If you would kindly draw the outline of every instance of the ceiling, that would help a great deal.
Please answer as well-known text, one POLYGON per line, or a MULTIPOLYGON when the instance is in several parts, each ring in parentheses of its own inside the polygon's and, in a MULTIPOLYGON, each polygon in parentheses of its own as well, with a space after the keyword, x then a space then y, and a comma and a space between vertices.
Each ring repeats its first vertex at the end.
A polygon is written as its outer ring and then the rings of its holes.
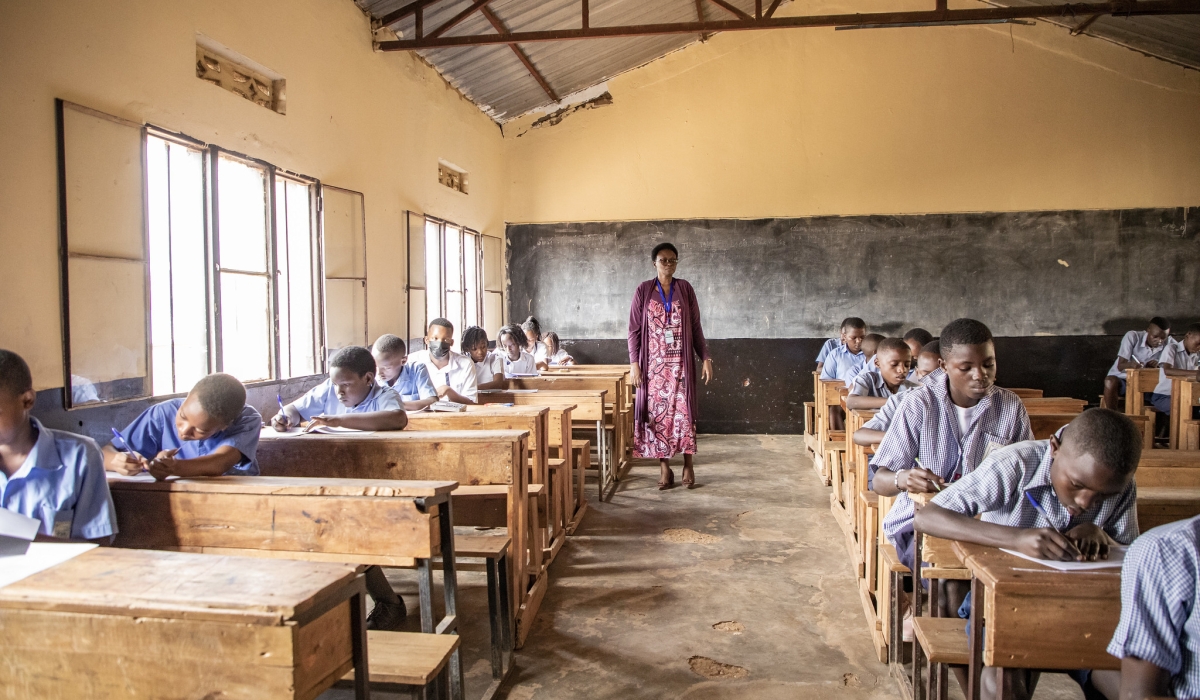
MULTIPOLYGON (((417 51, 457 89, 494 120, 503 123, 538 108, 555 104, 562 98, 595 85, 698 40, 699 35, 662 35, 656 36, 559 41, 523 44, 518 47, 545 83, 544 87, 513 49, 506 45, 428 49, 417 51)), ((1200 69, 1200 15, 1103 17, 1090 24, 1083 33, 1118 43, 1131 49, 1195 69, 1200 69)), ((494 0, 486 6, 508 31, 533 31, 576 28, 580 27, 581 0, 494 0)), ((591 26, 689 22, 697 21, 697 0, 590 0, 591 26)), ((426 35, 472 5, 472 0, 440 0, 424 11, 423 25, 426 35)), ((448 37, 498 32, 486 16, 477 11, 444 34, 448 37)), ((375 19, 409 4, 413 0, 354 0, 375 19)), ((736 16, 709 0, 702 2, 705 20, 734 20, 736 16)), ((992 0, 990 4, 1004 6, 1027 6, 1060 4, 1063 0, 992 0)), ((390 26, 404 38, 415 37, 415 21, 412 15, 390 26)), ((751 15, 754 11, 754 0, 724 0, 751 15)), ((1088 17, 1056 19, 1061 25, 1076 26, 1088 17)))

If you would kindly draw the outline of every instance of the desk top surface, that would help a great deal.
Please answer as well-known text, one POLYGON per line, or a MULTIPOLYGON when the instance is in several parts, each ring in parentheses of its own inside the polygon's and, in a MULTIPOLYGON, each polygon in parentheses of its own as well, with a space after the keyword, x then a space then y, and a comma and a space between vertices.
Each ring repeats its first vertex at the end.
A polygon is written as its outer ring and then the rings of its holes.
POLYGON ((401 430, 357 433, 310 433, 304 434, 282 433, 277 436, 270 435, 268 431, 263 431, 259 443, 294 442, 301 443, 318 441, 325 442, 356 442, 360 441, 377 442, 416 442, 420 443, 435 442, 468 442, 475 443, 505 441, 512 441, 528 435, 527 430, 446 430, 434 431, 401 430))
POLYGON ((148 474, 130 477, 108 472, 107 477, 110 489, 122 491, 156 491, 239 494, 308 496, 428 498, 450 493, 458 486, 456 481, 431 481, 254 476, 250 477, 234 476, 183 478, 172 477, 162 481, 156 481, 148 474))
POLYGON ((1120 569, 1113 569, 1076 572, 1061 572, 1004 552, 998 548, 955 541, 952 547, 960 559, 977 579, 990 588, 1028 595, 1056 595, 1074 598, 1088 597, 1107 598, 1120 595, 1120 569))
POLYGON ((8 608, 109 615, 220 621, 276 627, 304 615, 334 596, 356 578, 355 565, 272 559, 232 557, 162 551, 98 548, 0 589, 0 608, 8 608))

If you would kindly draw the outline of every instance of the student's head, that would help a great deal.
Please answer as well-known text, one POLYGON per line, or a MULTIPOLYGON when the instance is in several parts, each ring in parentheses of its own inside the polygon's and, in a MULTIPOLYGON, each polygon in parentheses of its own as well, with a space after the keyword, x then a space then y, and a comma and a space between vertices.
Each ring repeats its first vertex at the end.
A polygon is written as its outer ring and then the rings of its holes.
POLYGON ((561 348, 561 342, 556 332, 547 332, 543 339, 551 356, 557 353, 561 348))
POLYGON ((925 377, 942 366, 942 360, 940 354, 940 342, 935 340, 924 345, 917 357, 914 377, 918 381, 923 381, 925 377))
POLYGON ((399 377, 407 360, 407 348, 403 340, 397 336, 390 334, 386 334, 379 337, 372 346, 371 353, 374 359, 378 376, 387 382, 392 383, 399 377))
POLYGON ((521 347, 527 347, 541 339, 541 333, 540 324, 535 317, 529 316, 520 326, 527 340, 521 347))
POLYGON ((31 431, 29 416, 36 398, 33 386, 31 372, 26 362, 18 354, 0 348, 0 445, 9 444, 22 438, 23 431, 31 431))
POLYGON ((246 391, 242 383, 230 374, 216 373, 204 377, 195 384, 176 413, 175 422, 176 430, 182 440, 204 440, 228 427, 240 416, 246 401, 246 391))
POLYGON ((678 263, 678 252, 675 246, 668 242, 664 242, 655 246, 651 253, 651 259, 654 263, 656 271, 659 275, 663 275, 667 277, 673 277, 676 271, 678 263))
POLYGON ((846 345, 848 350, 853 354, 858 354, 861 350, 862 343, 867 332, 867 328, 863 319, 855 317, 848 317, 843 320, 840 327, 840 340, 846 345))
POLYGON ((906 342, 898 338, 886 338, 879 342, 875 355, 875 360, 878 366, 882 377, 889 387, 898 386, 906 377, 910 367, 911 353, 906 342))
POLYGON ((433 320, 429 324, 425 341, 431 355, 437 359, 445 358, 449 353, 454 341, 454 325, 448 320, 440 317, 433 320))
POLYGON ((994 384, 997 369, 993 337, 987 326, 977 320, 960 318, 947 325, 942 331, 939 338, 941 358, 948 377, 952 393, 965 400, 972 406, 986 395, 994 384))
POLYGON ((904 342, 909 346, 912 357, 917 360, 923 347, 934 340, 930 332, 922 328, 913 328, 906 333, 903 337, 904 342))
POLYGON ((351 409, 365 400, 373 388, 376 370, 376 364, 371 352, 361 346, 348 346, 338 351, 330 361, 330 381, 336 392, 339 402, 351 409))
POLYGON ((1078 516, 1098 505, 1105 498, 1122 492, 1133 477, 1142 452, 1142 434, 1129 418, 1113 410, 1098 408, 1085 411, 1073 420, 1061 433, 1061 443, 1057 437, 1051 439, 1052 462, 1050 478, 1057 497, 1072 516, 1078 516))
POLYGON ((461 349, 470 356, 474 362, 483 362, 488 353, 488 338, 486 332, 483 328, 476 326, 470 326, 464 330, 461 342, 461 349))
POLYGON ((499 332, 497 338, 497 346, 503 350, 507 356, 509 360, 514 361, 519 359, 522 351, 528 344, 528 340, 521 326, 511 324, 503 327, 499 332))
POLYGON ((1165 318, 1157 316, 1151 319, 1146 329, 1147 336, 1146 341, 1148 346, 1152 348, 1157 348, 1163 345, 1167 341, 1170 336, 1170 322, 1165 318))
POLYGON ((880 344, 886 338, 882 335, 873 333, 865 336, 862 341, 861 349, 865 357, 869 359, 874 356, 880 344))
POLYGON ((1193 354, 1200 351, 1200 323, 1191 323, 1185 330, 1185 334, 1183 340, 1183 344, 1185 349, 1188 353, 1193 354))

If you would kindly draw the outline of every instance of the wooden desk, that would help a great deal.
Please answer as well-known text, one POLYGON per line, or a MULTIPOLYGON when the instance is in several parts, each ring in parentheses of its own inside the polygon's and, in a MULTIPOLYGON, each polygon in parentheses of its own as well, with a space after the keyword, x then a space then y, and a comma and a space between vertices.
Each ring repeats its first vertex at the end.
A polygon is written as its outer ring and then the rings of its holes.
MULTIPOLYGON (((1120 618, 1120 568, 1082 573, 1059 572, 1005 553, 996 548, 955 542, 952 549, 970 571, 972 596, 968 700, 979 698, 979 679, 983 666, 1032 669, 1119 669, 1120 661, 1107 653, 1106 648, 1120 618)), ((1010 697, 1002 687, 1000 697, 1010 697)))
POLYGON ((1066 397, 1034 397, 1020 399, 1029 415, 1044 414, 1080 414, 1088 404, 1085 400, 1066 397))
POLYGON ((1156 369, 1133 369, 1127 370, 1125 414, 1133 416, 1144 415, 1153 416, 1155 412, 1153 408, 1145 403, 1146 397, 1152 392, 1158 382, 1160 370, 1156 369))
POLYGON ((1200 422, 1193 417, 1193 410, 1200 398, 1200 382, 1173 377, 1172 386, 1169 445, 1170 449, 1194 451, 1200 450, 1200 422))
POLYGON ((1200 515, 1200 487, 1166 486, 1164 487, 1139 487, 1137 495, 1137 513, 1139 530, 1143 532, 1161 525, 1191 518, 1200 515))
POLYGON ((356 697, 369 698, 364 608, 365 584, 352 565, 212 556, 186 553, 99 548, 0 589, 0 632, 5 640, 6 663, 0 665, 0 695, 10 698, 52 697, 189 699, 207 697, 258 699, 315 698, 353 668, 357 672, 356 697))
POLYGON ((1140 492, 1143 487, 1186 487, 1195 488, 1200 487, 1200 451, 1162 450, 1143 450, 1135 476, 1140 492))

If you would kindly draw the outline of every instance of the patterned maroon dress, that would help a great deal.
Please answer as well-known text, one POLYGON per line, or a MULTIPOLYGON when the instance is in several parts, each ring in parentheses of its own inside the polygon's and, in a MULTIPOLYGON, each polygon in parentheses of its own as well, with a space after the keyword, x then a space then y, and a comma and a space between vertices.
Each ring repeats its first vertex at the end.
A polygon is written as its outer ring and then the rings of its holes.
POLYGON ((679 453, 696 454, 695 426, 686 391, 683 349, 682 304, 677 301, 673 303, 669 319, 661 299, 651 299, 645 308, 645 337, 648 344, 648 354, 644 380, 647 392, 647 421, 636 427, 634 437, 636 457, 643 458, 668 459, 679 453), (673 336, 674 343, 666 343, 667 329, 673 336))

